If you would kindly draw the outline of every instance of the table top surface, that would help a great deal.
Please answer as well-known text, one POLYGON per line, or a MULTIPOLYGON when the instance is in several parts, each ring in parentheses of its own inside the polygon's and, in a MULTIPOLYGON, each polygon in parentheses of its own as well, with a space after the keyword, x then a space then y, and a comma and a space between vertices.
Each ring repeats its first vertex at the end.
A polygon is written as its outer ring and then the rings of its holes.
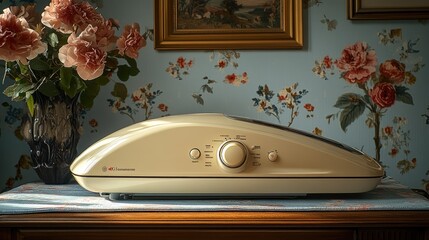
POLYGON ((156 211, 173 212, 214 212, 218 211, 249 212, 312 212, 322 211, 327 212, 350 211, 401 211, 429 211, 429 200, 425 197, 402 185, 390 178, 385 178, 377 188, 370 192, 358 194, 340 194, 310 195, 301 197, 268 199, 158 199, 145 199, 112 201, 103 197, 96 193, 89 192, 76 184, 54 185, 46 185, 38 182, 25 184, 6 192, 0 194, 0 215, 39 213, 62 213, 67 212, 76 213, 99 212, 152 212, 156 211))

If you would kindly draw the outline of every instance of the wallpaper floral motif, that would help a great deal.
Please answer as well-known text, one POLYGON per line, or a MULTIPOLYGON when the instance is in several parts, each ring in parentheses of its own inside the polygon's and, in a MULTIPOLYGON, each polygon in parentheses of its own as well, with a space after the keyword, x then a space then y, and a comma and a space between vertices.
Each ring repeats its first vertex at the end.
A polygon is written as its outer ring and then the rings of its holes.
POLYGON ((420 68, 419 63, 414 64, 414 68, 410 69, 406 69, 406 64, 400 61, 406 61, 409 54, 419 52, 415 50, 410 52, 406 50, 400 53, 400 60, 392 59, 386 60, 378 66, 378 61, 376 51, 372 49, 364 42, 358 42, 343 49, 341 56, 334 61, 328 56, 324 57, 322 64, 313 68, 316 74, 327 80, 326 75, 318 69, 328 69, 332 71, 336 67, 340 73, 340 77, 348 83, 354 85, 361 90, 363 94, 360 94, 351 92, 342 94, 338 99, 334 106, 342 110, 338 112, 327 116, 328 120, 335 119, 339 119, 343 131, 346 131, 348 126, 360 117, 367 109, 368 113, 365 122, 369 128, 374 128, 374 141, 376 152, 375 160, 381 162, 380 151, 382 147, 381 140, 381 118, 396 101, 400 101, 406 104, 413 105, 413 99, 411 95, 408 91, 410 86, 416 82, 415 72, 418 72, 420 68))
MULTIPOLYGON (((247 51, 243 50, 159 52, 148 47, 140 58, 148 58, 144 64, 152 64, 130 81, 113 83, 110 92, 105 93, 98 104, 98 109, 82 112, 83 137, 93 142, 110 132, 110 126, 124 126, 143 120, 185 112, 233 112, 239 109, 246 115, 290 127, 297 127, 314 134, 347 140, 358 138, 356 132, 360 134, 356 147, 372 154, 375 159, 385 166, 388 172, 396 172, 404 179, 410 179, 414 187, 429 190, 429 166, 426 147, 422 147, 421 141, 428 141, 429 123, 429 98, 421 92, 428 87, 426 62, 429 56, 429 49, 424 43, 429 40, 428 24, 418 21, 357 23, 346 20, 345 13, 336 10, 345 8, 345 1, 332 1, 306 0, 304 4, 308 23, 307 45, 303 50, 278 52, 270 51, 247 51)), ((0 141, 6 142, 5 136, 14 136, 19 143, 25 144, 20 133, 20 122, 25 113, 24 106, 7 101, 2 101, 0 120, 0 141)), ((6 171, 7 176, 1 176, 0 183, 6 189, 30 180, 25 173, 31 171, 31 161, 28 152, 24 151, 16 158, 1 162, 1 166, 14 165, 14 171, 6 171)), ((115 17, 122 6, 118 2, 101 8, 115 17)), ((143 19, 153 19, 153 6, 145 1, 141 3, 136 0, 136 5, 152 6, 148 9, 141 7, 147 16, 143 19)), ((140 9, 129 9, 121 18, 141 16, 140 9)), ((151 21, 140 24, 150 29, 155 28, 151 21)))
MULTIPOLYGON (((309 92, 305 89, 301 90, 297 90, 298 83, 294 83, 290 86, 287 86, 281 90, 276 94, 266 85, 258 87, 257 93, 258 97, 252 99, 256 108, 260 112, 264 112, 268 115, 273 116, 277 119, 280 124, 281 120, 279 115, 285 112, 285 111, 289 111, 289 120, 286 126, 290 127, 295 119, 299 114, 299 107, 301 104, 301 98, 309 92), (272 99, 276 96, 276 101, 272 99)), ((308 112, 314 111, 314 107, 310 103, 306 103, 304 107, 308 112)), ((313 117, 310 113, 307 117, 313 117)))

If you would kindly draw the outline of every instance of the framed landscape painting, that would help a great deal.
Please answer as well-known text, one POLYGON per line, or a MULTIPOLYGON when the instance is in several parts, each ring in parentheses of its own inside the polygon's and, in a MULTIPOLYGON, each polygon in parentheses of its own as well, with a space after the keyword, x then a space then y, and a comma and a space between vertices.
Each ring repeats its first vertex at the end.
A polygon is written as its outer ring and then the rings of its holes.
POLYGON ((155 4, 155 48, 159 50, 187 50, 191 49, 210 50, 233 49, 298 49, 303 47, 302 18, 302 0, 157 0, 155 4))
POLYGON ((348 18, 352 20, 366 20, 370 19, 374 20, 387 19, 429 19, 429 0, 347 0, 348 10, 348 18))

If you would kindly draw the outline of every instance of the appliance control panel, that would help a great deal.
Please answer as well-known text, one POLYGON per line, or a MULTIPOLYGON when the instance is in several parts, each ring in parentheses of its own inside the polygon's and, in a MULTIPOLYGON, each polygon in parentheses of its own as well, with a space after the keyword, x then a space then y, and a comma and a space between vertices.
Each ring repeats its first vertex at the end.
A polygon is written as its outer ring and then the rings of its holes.
MULTIPOLYGON (((192 145, 188 147, 187 151, 188 164, 192 165, 201 169, 219 168, 222 172, 229 173, 240 173, 248 171, 254 171, 259 168, 274 164, 278 164, 281 162, 281 158, 279 146, 275 146, 269 141, 257 141, 251 134, 229 133, 223 133, 206 140, 204 143, 192 145)), ((284 146, 283 148, 288 148, 284 146)))
POLYGON ((92 146, 82 156, 77 170, 82 175, 87 174, 91 176, 132 176, 161 177, 166 178, 184 176, 189 178, 198 177, 291 177, 314 176, 353 176, 359 174, 357 168, 365 169, 369 166, 376 171, 380 168, 372 159, 361 152, 332 141, 304 133, 256 122, 242 121, 221 115, 203 115, 201 116, 185 116, 178 119, 172 117, 168 117, 136 124, 108 136, 92 146))

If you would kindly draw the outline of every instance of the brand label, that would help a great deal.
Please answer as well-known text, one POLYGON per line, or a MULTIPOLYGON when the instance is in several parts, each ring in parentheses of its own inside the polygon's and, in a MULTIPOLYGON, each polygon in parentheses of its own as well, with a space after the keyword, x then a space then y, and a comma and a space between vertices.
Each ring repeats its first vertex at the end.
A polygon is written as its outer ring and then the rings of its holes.
POLYGON ((130 171, 136 171, 136 169, 134 168, 126 168, 114 166, 108 166, 110 167, 104 166, 102 168, 103 173, 104 172, 116 172, 114 171, 122 172, 120 171, 124 172, 125 170, 125 172, 130 171))

